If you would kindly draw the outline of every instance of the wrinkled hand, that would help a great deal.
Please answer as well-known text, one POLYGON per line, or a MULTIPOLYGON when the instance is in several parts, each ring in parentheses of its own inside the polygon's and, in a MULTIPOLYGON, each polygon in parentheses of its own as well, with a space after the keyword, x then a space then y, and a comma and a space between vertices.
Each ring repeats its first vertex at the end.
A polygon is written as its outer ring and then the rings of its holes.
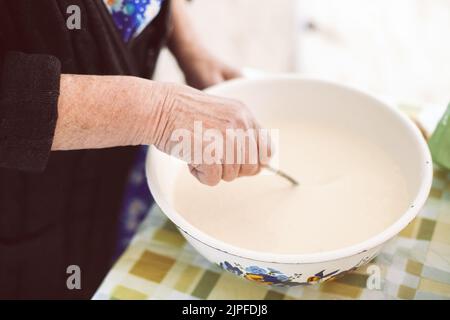
POLYGON ((241 73, 236 69, 224 63, 204 49, 200 47, 189 52, 184 53, 183 57, 179 57, 180 66, 184 73, 187 84, 198 89, 203 89, 227 80, 240 77, 241 73))
MULTIPOLYGON (((192 134, 194 140, 195 122, 201 122, 203 133, 209 129, 214 129, 224 137, 221 157, 213 163, 189 163, 190 172, 201 182, 212 186, 218 184, 220 180, 231 181, 238 177, 254 175, 260 171, 262 165, 266 164, 271 155, 270 140, 268 136, 260 135, 258 130, 260 128, 251 112, 245 105, 238 101, 210 95, 186 86, 156 83, 157 88, 153 88, 153 92, 164 95, 161 99, 164 103, 159 111, 155 113, 149 122, 157 124, 157 126, 149 127, 145 140, 153 144, 159 149, 173 155, 174 146, 180 145, 179 137, 175 134, 179 128, 192 134), (227 152, 225 146, 227 129, 241 129, 245 131, 252 128, 246 144, 233 143, 233 162, 227 162, 227 152), (238 160, 237 153, 241 151, 243 161, 238 160), (251 142, 256 148, 251 149, 251 142), (251 161, 256 158, 256 162, 251 161)), ((201 153, 204 154, 205 150, 212 142, 203 140, 201 153)), ((194 159, 194 147, 189 159, 194 159)), ((194 145, 194 141, 189 141, 189 145, 194 145)))

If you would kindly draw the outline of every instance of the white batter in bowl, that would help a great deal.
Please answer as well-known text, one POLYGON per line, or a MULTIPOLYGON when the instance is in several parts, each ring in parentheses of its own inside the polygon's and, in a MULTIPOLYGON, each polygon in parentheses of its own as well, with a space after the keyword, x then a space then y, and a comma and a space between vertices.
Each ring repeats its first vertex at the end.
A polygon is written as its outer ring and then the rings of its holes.
POLYGON ((279 129, 279 145, 277 149, 279 166, 300 181, 300 186, 293 187, 275 175, 261 175, 229 183, 223 182, 214 188, 203 186, 190 176, 184 163, 151 148, 147 163, 148 181, 155 200, 166 214, 178 227, 190 243, 204 256, 229 271, 250 280, 277 285, 295 285, 316 282, 332 278, 368 262, 379 252, 381 245, 401 231, 416 215, 425 201, 431 187, 432 163, 428 148, 419 131, 407 118, 392 107, 366 93, 333 83, 293 76, 277 76, 259 80, 236 80, 210 88, 209 93, 240 99, 246 103, 265 127, 279 129))

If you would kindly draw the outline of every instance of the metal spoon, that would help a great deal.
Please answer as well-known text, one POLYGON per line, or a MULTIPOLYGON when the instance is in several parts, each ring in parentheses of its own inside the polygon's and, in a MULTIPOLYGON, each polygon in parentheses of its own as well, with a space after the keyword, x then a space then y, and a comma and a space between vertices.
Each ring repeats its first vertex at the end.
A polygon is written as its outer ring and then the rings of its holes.
POLYGON ((270 166, 271 165, 266 165, 265 168, 270 171, 287 180, 294 186, 295 186, 299 185, 298 181, 293 178, 284 172, 278 169, 276 169, 270 166))

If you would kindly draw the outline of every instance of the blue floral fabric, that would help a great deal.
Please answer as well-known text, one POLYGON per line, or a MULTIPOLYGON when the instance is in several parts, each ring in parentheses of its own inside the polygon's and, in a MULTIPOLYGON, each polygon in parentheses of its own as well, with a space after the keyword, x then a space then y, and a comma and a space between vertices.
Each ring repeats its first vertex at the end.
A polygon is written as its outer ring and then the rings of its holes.
POLYGON ((113 19, 122 36, 123 40, 127 42, 142 31, 159 13, 163 0, 104 0, 110 11, 113 19))
MULTIPOLYGON (((118 240, 115 258, 121 255, 128 245, 141 222, 149 210, 153 200, 146 183, 145 170, 145 160, 148 147, 141 147, 129 177, 122 208, 119 218, 118 240)), ((159 13, 163 0, 104 0, 111 14, 115 24, 121 34, 123 40, 127 42, 140 33, 159 13)))
POLYGON ((145 161, 148 147, 144 146, 140 148, 140 149, 128 179, 127 187, 125 191, 123 204, 119 218, 118 243, 117 244, 115 258, 119 257, 127 247, 135 233, 139 225, 145 217, 154 201, 150 193, 146 182, 145 169, 145 161))

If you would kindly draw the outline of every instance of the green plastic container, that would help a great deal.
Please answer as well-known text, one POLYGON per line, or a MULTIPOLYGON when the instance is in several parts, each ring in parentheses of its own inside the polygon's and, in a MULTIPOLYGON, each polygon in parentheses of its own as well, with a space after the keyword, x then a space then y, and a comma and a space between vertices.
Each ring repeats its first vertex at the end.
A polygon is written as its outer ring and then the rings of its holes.
POLYGON ((450 170, 450 103, 444 115, 438 124, 436 128, 429 141, 429 145, 434 162, 441 167, 450 170))

